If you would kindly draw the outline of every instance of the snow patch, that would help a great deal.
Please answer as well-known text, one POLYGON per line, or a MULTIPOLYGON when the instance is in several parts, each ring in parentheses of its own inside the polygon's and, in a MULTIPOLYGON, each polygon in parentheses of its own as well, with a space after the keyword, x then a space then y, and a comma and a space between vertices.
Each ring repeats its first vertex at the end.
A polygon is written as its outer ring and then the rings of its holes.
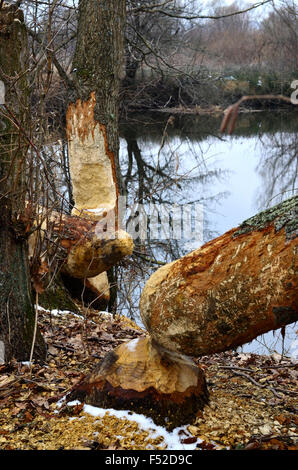
MULTIPOLYGON (((167 450, 194 450, 198 443, 202 442, 202 440, 198 438, 196 442, 191 444, 183 444, 180 439, 181 430, 182 432, 183 439, 189 437, 193 437, 187 429, 187 425, 175 428, 172 432, 167 431, 164 427, 156 425, 151 418, 149 418, 141 414, 134 413, 129 410, 104 409, 84 404, 82 411, 95 417, 102 418, 108 413, 119 419, 124 419, 135 422, 139 425, 142 430, 149 431, 151 440, 161 436, 165 439, 163 443, 167 446, 167 450)), ((72 406, 79 405, 81 401, 76 400, 67 403, 67 406, 72 406)))
POLYGON ((105 208, 95 208, 93 209, 85 209, 83 210, 89 212, 93 213, 100 214, 108 210, 105 208))
POLYGON ((102 316, 106 318, 112 319, 113 318, 113 314, 110 313, 105 311, 100 311, 99 310, 98 315, 102 316))
MULTIPOLYGON (((57 309, 49 310, 37 305, 37 310, 47 312, 54 316, 70 315, 72 315, 79 318, 85 318, 81 315, 79 315, 72 312, 68 310, 63 310, 57 309)), ((36 306, 35 307, 36 309, 36 306)))
POLYGON ((33 362, 27 361, 22 361, 21 364, 27 366, 29 368, 31 368, 33 366, 33 362))
POLYGON ((5 362, 5 345, 3 341, 0 341, 0 364, 4 364, 5 362))

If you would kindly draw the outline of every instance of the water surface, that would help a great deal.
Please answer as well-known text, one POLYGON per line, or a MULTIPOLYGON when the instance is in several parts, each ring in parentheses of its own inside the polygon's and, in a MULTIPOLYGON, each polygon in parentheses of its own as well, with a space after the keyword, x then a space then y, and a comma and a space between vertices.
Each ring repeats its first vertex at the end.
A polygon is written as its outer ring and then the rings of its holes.
MULTIPOLYGON (((145 205, 151 203, 181 204, 202 203, 204 215, 204 243, 238 225, 246 219, 267 208, 297 193, 298 187, 298 125, 297 112, 266 112, 240 114, 234 134, 230 137, 219 132, 221 117, 189 115, 172 117, 162 114, 137 115, 121 126, 121 146, 120 153, 127 190, 130 197, 145 205)), ((260 353, 277 352, 281 353, 283 348, 281 335, 275 332, 263 336, 243 347, 243 351, 251 351, 260 353)), ((298 344, 292 344, 296 337, 295 324, 287 327, 287 334, 284 346, 286 352, 293 355, 298 349, 298 344)), ((198 247, 196 240, 179 240, 177 257, 198 247)), ((161 261, 170 261, 166 254, 161 261)), ((158 255, 163 257, 161 250, 158 255)))

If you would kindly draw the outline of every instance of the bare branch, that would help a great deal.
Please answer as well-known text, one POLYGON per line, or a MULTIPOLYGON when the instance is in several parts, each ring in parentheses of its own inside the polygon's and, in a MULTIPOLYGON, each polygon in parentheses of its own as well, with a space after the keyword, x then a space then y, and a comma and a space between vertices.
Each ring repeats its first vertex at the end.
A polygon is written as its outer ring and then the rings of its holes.
POLYGON ((150 8, 140 7, 133 11, 146 12, 157 13, 174 18, 190 20, 201 19, 213 19, 215 20, 229 17, 245 13, 265 5, 274 1, 272 0, 264 0, 266 1, 259 2, 245 9, 237 11, 228 14, 213 16, 215 15, 181 15, 174 11, 164 10, 157 8, 152 7, 150 8))
POLYGON ((294 104, 290 98, 282 95, 273 95, 270 94, 266 95, 254 95, 244 96, 233 105, 229 106, 224 113, 224 117, 221 123, 220 132, 225 132, 229 124, 228 134, 232 134, 234 130, 238 114, 240 103, 241 105, 244 101, 261 100, 279 100, 285 102, 289 104, 294 104))

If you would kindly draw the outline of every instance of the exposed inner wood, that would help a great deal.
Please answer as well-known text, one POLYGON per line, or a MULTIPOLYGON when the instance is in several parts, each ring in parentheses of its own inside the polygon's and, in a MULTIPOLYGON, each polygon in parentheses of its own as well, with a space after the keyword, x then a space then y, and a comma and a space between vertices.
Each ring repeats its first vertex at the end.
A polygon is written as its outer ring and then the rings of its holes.
POLYGON ((73 210, 74 215, 85 215, 97 219, 101 217, 103 212, 105 212, 117 209, 117 202, 118 194, 114 160, 114 155, 108 148, 105 126, 96 121, 94 117, 94 109, 96 101, 94 92, 92 92, 89 99, 85 101, 78 100, 74 103, 70 104, 67 111, 67 130, 70 171, 73 189, 73 194, 75 202, 75 206, 73 210))
POLYGON ((157 424, 161 424, 171 429, 183 423, 191 422, 195 418, 196 414, 208 401, 208 394, 203 371, 187 356, 167 351, 153 343, 148 336, 134 339, 119 346, 112 352, 107 354, 93 373, 78 385, 71 394, 70 399, 78 398, 90 404, 108 408, 123 409, 128 408, 151 417, 157 424))

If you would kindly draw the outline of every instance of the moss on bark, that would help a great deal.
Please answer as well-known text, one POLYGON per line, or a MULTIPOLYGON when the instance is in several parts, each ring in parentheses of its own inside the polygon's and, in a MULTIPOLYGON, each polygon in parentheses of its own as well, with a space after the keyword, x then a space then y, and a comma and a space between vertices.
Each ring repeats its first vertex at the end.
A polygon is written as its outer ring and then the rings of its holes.
POLYGON ((243 222, 237 231, 233 234, 233 238, 243 234, 248 233, 254 230, 261 230, 273 223, 277 232, 283 228, 285 228, 286 238, 289 239, 296 237, 298 234, 298 196, 295 196, 273 207, 259 213, 243 222))
POLYGON ((79 308, 72 298, 70 294, 64 285, 62 280, 61 275, 57 275, 53 283, 41 294, 39 294, 39 305, 48 310, 58 309, 59 310, 66 310, 70 311, 74 313, 80 314, 80 310, 79 308))

